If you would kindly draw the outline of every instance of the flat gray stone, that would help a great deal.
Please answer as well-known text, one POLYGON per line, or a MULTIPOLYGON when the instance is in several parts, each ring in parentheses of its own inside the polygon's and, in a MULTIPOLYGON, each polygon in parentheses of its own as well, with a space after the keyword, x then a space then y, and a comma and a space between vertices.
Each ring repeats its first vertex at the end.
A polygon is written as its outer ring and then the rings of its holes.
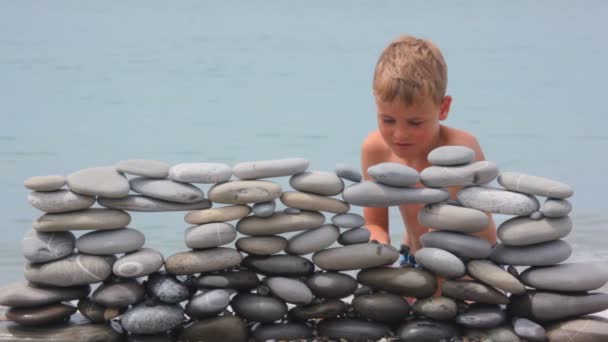
POLYGON ((178 182, 167 179, 156 179, 140 177, 136 177, 131 179, 129 182, 132 190, 142 195, 171 202, 184 203, 196 203, 204 200, 204 193, 198 188, 190 184, 178 182))
POLYGON ((588 316, 583 316, 585 317, 576 318, 552 324, 547 326, 547 337, 549 341, 560 342, 572 342, 572 337, 574 336, 581 341, 590 342, 603 342, 608 340, 608 319, 604 317, 588 316))
POLYGON ((305 172, 291 176, 289 183, 293 189, 303 192, 315 194, 323 196, 334 196, 340 194, 344 188, 344 181, 334 173, 330 172, 314 171, 312 172, 305 172))
POLYGON ((331 219, 332 223, 337 226, 341 228, 346 228, 348 229, 361 227, 365 225, 365 219, 361 215, 354 213, 347 213, 343 214, 334 215, 331 219))
POLYGON ((94 231, 81 235, 76 241, 76 247, 80 253, 99 255, 110 255, 134 252, 140 249, 145 244, 145 235, 136 229, 128 228, 124 228, 107 231, 94 231))
POLYGON ((461 233, 445 231, 432 231, 422 235, 420 239, 423 247, 432 247, 445 250, 463 259, 484 259, 490 256, 492 252, 492 246, 487 240, 471 235, 461 233))
POLYGON ((275 213, 276 204, 274 200, 271 201, 263 202, 262 202, 254 204, 252 211, 255 216, 262 217, 268 217, 275 213))
POLYGON ((346 164, 341 163, 337 164, 336 163, 335 171, 336 175, 341 178, 346 179, 353 182, 360 182, 362 179, 362 175, 360 171, 356 168, 346 164))
POLYGON ((370 231, 366 228, 354 228, 348 230, 344 232, 339 236, 337 241, 342 245, 349 245, 361 243, 369 242, 370 236, 371 236, 370 231))
POLYGON ((54 304, 49 304, 39 307, 9 308, 6 313, 6 318, 9 320, 25 326, 36 326, 56 323, 60 323, 66 320, 77 311, 76 307, 70 304, 58 303, 52 303, 54 304))
POLYGON ((360 271, 357 275, 357 281, 364 286, 368 286, 374 289, 409 297, 424 298, 432 296, 435 292, 437 288, 437 279, 434 275, 427 271, 410 267, 399 268, 385 267, 379 267, 360 271))
POLYGON ((211 274, 202 274, 194 279, 193 283, 197 288, 204 289, 232 289, 238 291, 248 291, 254 289, 258 286, 259 282, 257 274, 255 272, 248 270, 229 270, 227 271, 222 271, 211 274))
POLYGON ((28 202, 35 208, 48 213, 59 213, 80 210, 86 209, 92 206, 95 202, 95 198, 91 196, 80 195, 69 190, 59 190, 55 191, 46 191, 42 192, 38 191, 34 191, 28 195, 28 202))
POLYGON ((384 324, 376 322, 370 322, 359 319, 339 318, 341 319, 329 319, 320 321, 317 326, 318 336, 329 337, 329 338, 336 341, 342 339, 349 341, 361 342, 366 341, 377 341, 384 337, 390 336, 391 332, 388 326, 384 324))
POLYGON ((190 227, 185 230, 185 244, 188 248, 195 249, 203 249, 221 246, 229 243, 235 240, 237 235, 236 229, 232 224, 221 222, 217 222, 215 223, 209 223, 190 227))
POLYGON ((571 246, 565 240, 558 240, 527 246, 508 246, 501 244, 494 246, 492 254, 489 258, 500 265, 527 266, 551 266, 562 262, 569 258, 572 252, 571 246))
POLYGON ((73 253, 75 245, 75 238, 74 234, 68 231, 64 232, 45 233, 30 229, 25 235, 23 240, 21 242, 21 249, 23 256, 31 262, 36 263, 42 263, 60 259, 73 253))
POLYGON ((509 299, 502 293, 488 286, 476 281, 470 280, 448 280, 443 282, 441 286, 443 295, 454 299, 468 301, 472 301, 483 304, 505 304, 509 303, 509 299))
POLYGON ((164 262, 163 255, 159 252, 150 248, 143 248, 135 252, 123 255, 113 264, 112 271, 115 275, 124 278, 137 278, 145 276, 157 271, 162 267, 164 262))
POLYGON ((237 315, 250 321, 259 322, 272 322, 281 319, 287 312, 287 307, 285 303, 276 298, 256 295, 254 294, 244 293, 236 296, 232 299, 231 306, 237 315))
POLYGON ((193 293, 186 284, 175 277, 164 272, 157 272, 159 273, 154 273, 148 276, 148 280, 144 284, 147 294, 151 297, 165 303, 179 303, 190 298, 193 293))
POLYGON ((424 247, 415 252, 415 257, 418 264, 440 276, 447 279, 454 279, 463 277, 465 274, 465 266, 461 260, 453 254, 441 249, 428 247, 424 247))
POLYGON ((372 243, 364 243, 326 249, 313 254, 312 260, 319 268, 330 271, 340 271, 362 269, 389 265, 396 261, 399 257, 399 252, 393 247, 389 245, 372 243))
POLYGON ((35 191, 55 191, 60 189, 68 183, 65 177, 61 175, 49 175, 47 176, 36 176, 28 178, 24 182, 24 186, 29 189, 35 191))
POLYGON ((105 257, 80 254, 74 254, 63 259, 41 264, 26 263, 24 271, 24 276, 29 281, 38 284, 52 286, 66 287, 91 284, 101 282, 107 279, 112 274, 112 265, 115 259, 114 257, 105 257))
POLYGON ((565 263, 559 265, 544 267, 535 267, 529 268, 521 273, 520 277, 522 282, 528 286, 541 290, 565 292, 580 292, 596 290, 605 285, 608 281, 608 269, 605 264, 595 263, 565 263))
POLYGON ((265 279, 264 283, 268 286, 273 295, 287 303, 297 304, 295 305, 304 304, 310 304, 315 297, 306 284, 299 280, 291 278, 281 277, 270 277, 265 279))
POLYGON ((472 277, 495 288, 511 293, 519 295, 524 294, 526 291, 525 286, 516 278, 508 272, 490 261, 486 260, 472 260, 467 263, 467 271, 472 277))
POLYGON ((295 215, 286 214, 282 212, 276 212, 271 217, 265 218, 250 216, 242 219, 238 222, 236 227, 238 232, 245 235, 253 236, 270 235, 296 231, 312 229, 321 226, 325 221, 324 215, 318 212, 312 211, 303 211, 299 214, 295 215))
POLYGON ((547 338, 545 329, 540 325, 534 322, 524 318, 517 318, 513 320, 513 330, 519 337, 523 338, 527 341, 535 342, 539 342, 546 341, 547 338))
POLYGON ((468 328, 481 329, 488 329, 497 327, 506 322, 506 313, 499 305, 477 304, 473 304, 463 312, 456 317, 455 322, 468 328))
POLYGON ((289 313, 289 317, 297 320, 322 319, 334 318, 342 314, 347 311, 347 306, 343 301, 335 299, 330 299, 319 302, 314 302, 308 305, 300 305, 292 308, 289 313))
POLYGON ((413 313, 437 320, 448 320, 454 318, 458 313, 458 305, 453 299, 446 297, 440 296, 438 297, 432 297, 416 300, 412 306, 413 313))
POLYGON ((249 215, 251 211, 250 207, 246 205, 230 205, 222 207, 192 211, 185 215, 185 220, 187 223, 200 225, 203 224, 218 222, 224 222, 238 220, 249 215))
POLYGON ((0 305, 12 307, 36 307, 63 301, 70 301, 86 297, 90 291, 89 285, 73 287, 57 287, 35 286, 31 284, 18 282, 11 283, 0 288, 0 305))
POLYGON ((228 165, 221 163, 183 163, 172 166, 169 172, 168 178, 176 181, 188 183, 204 183, 209 184, 220 183, 228 181, 232 175, 232 169, 228 165))
POLYGON ((404 324, 397 329, 395 336, 401 341, 448 341, 454 337, 458 337, 460 334, 458 327, 452 323, 422 319, 416 319, 404 324))
POLYGON ((538 210, 540 206, 537 199, 530 195, 523 194, 486 186, 474 186, 461 189, 456 196, 462 205, 471 208, 491 213, 510 215, 527 216, 538 210))
POLYGON ((499 173, 498 167, 494 163, 487 161, 480 161, 461 166, 429 166, 420 173, 421 181, 425 186, 432 188, 443 188, 447 187, 479 185, 486 184, 496 179, 499 173))
POLYGON ((126 211, 145 212, 157 212, 180 211, 184 211, 206 209, 211 207, 211 202, 207 200, 202 200, 198 202, 190 203, 179 203, 162 200, 140 195, 127 195, 129 196, 120 199, 104 198, 98 198, 98 202, 101 206, 112 209, 118 209, 126 211))
POLYGON ((288 207, 304 210, 329 212, 337 214, 342 214, 348 212, 350 209, 350 205, 343 201, 328 197, 296 191, 289 191, 281 193, 280 201, 288 207))
POLYGON ((482 211, 474 209, 443 203, 427 204, 418 212, 418 221, 423 225, 435 229, 461 232, 466 233, 472 233, 481 231, 488 228, 490 220, 487 214, 482 211))
POLYGON ((185 308, 186 314, 190 317, 196 319, 202 319, 216 316, 225 310, 230 303, 230 299, 231 293, 224 289, 213 289, 196 295, 190 300, 188 302, 185 308))
POLYGON ((572 207, 571 203, 567 200, 563 199, 557 199, 547 198, 543 204, 542 203, 541 210, 542 214, 546 217, 550 217, 555 218, 567 216, 571 211, 572 207))
POLYGON ((245 257, 241 265, 259 273, 268 276, 295 277, 305 277, 311 275, 314 271, 314 264, 309 260, 303 257, 294 255, 274 255, 266 257, 252 256, 245 257))
POLYGON ((511 246, 524 246, 561 239, 566 236, 572 231, 573 224, 569 216, 559 218, 546 218, 538 220, 533 220, 526 217, 516 217, 508 220, 502 223, 497 230, 497 236, 503 244, 511 246))
POLYGON ((602 311, 608 309, 608 294, 602 293, 575 293, 571 294, 536 291, 528 291, 526 295, 520 296, 512 296, 507 309, 510 316, 526 318, 539 323, 548 322, 577 317, 602 311))
POLYGON ((243 319, 232 315, 222 315, 222 316, 195 321, 185 327, 179 335, 178 340, 186 342, 213 341, 221 342, 225 341, 244 342, 248 341, 248 329, 243 319))
POLYGON ((357 183, 346 188, 341 197, 347 202, 353 205, 368 207, 383 207, 396 206, 405 204, 422 203, 436 203, 444 201, 449 198, 449 194, 446 190, 418 188, 403 188, 391 187, 383 184, 367 181, 361 183, 357 183))
POLYGON ((96 342, 100 341, 109 342, 118 342, 123 341, 123 336, 114 330, 108 325, 90 323, 89 321, 80 316, 79 320, 74 320, 74 317, 68 322, 58 324, 30 326, 22 326, 12 322, 0 322, 0 341, 15 342, 21 341, 40 342, 63 342, 67 341, 74 342, 96 342))
POLYGON ((235 165, 232 170, 234 175, 239 178, 244 180, 277 177, 290 176, 304 172, 309 167, 309 161, 302 158, 289 158, 285 159, 243 162, 235 165))
POLYGON ((105 167, 98 167, 83 169, 68 175, 67 178, 67 184, 72 191, 84 195, 117 198, 125 197, 129 192, 129 183, 126 177, 122 174, 113 166, 107 166, 105 167))
POLYGON ((124 211, 111 209, 99 208, 92 208, 74 212, 52 214, 50 213, 44 214, 33 223, 33 228, 40 232, 50 232, 74 230, 106 230, 124 228, 130 223, 131 219, 130 215, 124 211))
POLYGON ((335 272, 323 272, 317 273, 308 278, 306 283, 316 297, 330 299, 337 299, 347 297, 354 293, 358 286, 357 282, 351 275, 335 272))
POLYGON ((320 227, 298 233, 289 239, 285 251, 290 254, 303 255, 319 251, 331 246, 337 239, 340 233, 338 228, 331 224, 327 224, 320 227))
POLYGON ((273 200, 280 197, 282 190, 279 184, 267 181, 233 181, 217 184, 211 187, 208 193, 208 197, 212 202, 228 204, 241 204, 265 202, 273 200))
POLYGON ((132 308, 121 316, 121 324, 124 329, 131 333, 138 334, 153 334, 167 331, 177 327, 185 321, 184 312, 181 306, 177 304, 160 304, 149 306, 146 302, 132 308))
POLYGON ((430 152, 427 158, 429 163, 439 166, 454 166, 463 165, 471 163, 475 160, 475 152, 470 148, 465 146, 453 145, 449 145, 447 146, 443 146, 436 148, 430 152))
POLYGON ((217 271, 238 265, 242 261, 243 257, 236 249, 220 247, 210 249, 185 252, 174 254, 167 258, 165 262, 165 269, 170 273, 176 275, 188 275, 205 272, 217 271))
POLYGON ((284 340, 294 341, 305 340, 311 340, 313 336, 313 328, 306 323, 290 322, 285 323, 278 323, 262 324, 258 326, 253 330, 252 335, 253 340, 258 341, 267 341, 271 340, 275 341, 284 340))
POLYGON ((236 240, 236 246, 239 250, 248 254, 265 256, 263 255, 271 255, 283 251, 287 245, 287 239, 281 236, 255 236, 253 237, 242 237, 236 240))
POLYGON ((390 162, 379 163, 368 168, 367 172, 372 179, 379 183, 395 187, 414 187, 420 180, 420 174, 414 169, 404 164, 390 162))
POLYGON ((351 304, 353 308, 361 317, 372 321, 390 324, 393 324, 405 321, 409 314, 410 307, 407 301, 401 296, 389 293, 374 293, 356 296, 355 296, 351 304))
POLYGON ((91 298, 94 303, 107 307, 111 307, 120 308, 129 306, 138 303, 144 299, 145 291, 143 286, 137 280, 124 280, 126 281, 112 282, 106 282, 101 285, 92 293, 91 298))
POLYGON ((166 163, 161 161, 142 159, 130 159, 126 160, 120 161, 115 165, 116 169, 120 172, 143 177, 150 178, 166 178, 169 174, 170 165, 166 163))
POLYGON ((563 199, 573 196, 574 190, 568 185, 552 179, 524 174, 525 173, 513 172, 502 172, 498 178, 498 183, 507 189, 512 191, 524 193, 532 195, 563 199))

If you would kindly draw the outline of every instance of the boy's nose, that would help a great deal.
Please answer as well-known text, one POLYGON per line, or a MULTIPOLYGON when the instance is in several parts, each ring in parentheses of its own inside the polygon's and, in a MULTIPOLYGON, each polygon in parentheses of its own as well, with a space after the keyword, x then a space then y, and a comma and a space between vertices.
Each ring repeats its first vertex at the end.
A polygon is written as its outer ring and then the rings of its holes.
POLYGON ((398 141, 406 141, 409 137, 409 132, 407 129, 401 128, 397 128, 394 132, 394 138, 398 141))

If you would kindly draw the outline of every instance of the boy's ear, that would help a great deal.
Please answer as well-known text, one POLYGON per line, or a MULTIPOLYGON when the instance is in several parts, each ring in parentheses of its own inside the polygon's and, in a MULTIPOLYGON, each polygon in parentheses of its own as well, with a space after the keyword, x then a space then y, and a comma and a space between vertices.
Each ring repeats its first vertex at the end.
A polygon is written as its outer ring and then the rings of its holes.
POLYGON ((442 121, 446 119, 448 115, 452 100, 452 96, 445 96, 442 101, 440 105, 439 120, 442 121))

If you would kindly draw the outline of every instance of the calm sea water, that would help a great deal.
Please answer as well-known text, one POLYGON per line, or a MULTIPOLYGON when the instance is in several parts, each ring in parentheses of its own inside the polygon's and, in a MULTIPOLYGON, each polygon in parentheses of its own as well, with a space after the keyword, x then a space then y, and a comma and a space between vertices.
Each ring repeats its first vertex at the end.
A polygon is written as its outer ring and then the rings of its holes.
MULTIPOLYGON (((22 279, 21 237, 40 213, 28 206, 22 180, 34 175, 67 174, 81 168, 111 164, 126 158, 153 158, 171 163, 215 161, 232 164, 249 160, 303 156, 311 160, 311 170, 332 170, 337 162, 358 165, 361 140, 376 126, 370 87, 374 64, 382 48, 399 34, 408 33, 430 38, 442 48, 449 66, 449 92, 455 99, 447 124, 473 132, 480 141, 487 157, 503 169, 553 177, 575 186, 574 232, 566 239, 573 244, 575 260, 608 260, 606 229, 608 213, 604 195, 607 189, 608 111, 605 107, 608 3, 604 1, 451 1, 308 1, 304 2, 108 1, 4 1, 0 1, 0 254, 0 283, 22 279)), ((132 226, 147 235, 147 245, 168 254, 185 249, 183 242, 183 213, 134 214, 132 226)), ((401 238, 404 228, 396 210, 391 211, 391 232, 395 245, 401 238)))

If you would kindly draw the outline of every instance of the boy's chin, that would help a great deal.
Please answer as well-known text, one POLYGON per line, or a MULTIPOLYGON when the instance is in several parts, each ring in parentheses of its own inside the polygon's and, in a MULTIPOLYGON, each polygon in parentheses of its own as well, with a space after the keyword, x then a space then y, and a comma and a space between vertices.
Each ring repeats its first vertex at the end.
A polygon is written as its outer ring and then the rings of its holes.
POLYGON ((415 157, 419 156, 422 152, 417 146, 413 145, 403 147, 392 145, 394 146, 391 146, 392 151, 396 156, 404 158, 408 158, 415 157))

